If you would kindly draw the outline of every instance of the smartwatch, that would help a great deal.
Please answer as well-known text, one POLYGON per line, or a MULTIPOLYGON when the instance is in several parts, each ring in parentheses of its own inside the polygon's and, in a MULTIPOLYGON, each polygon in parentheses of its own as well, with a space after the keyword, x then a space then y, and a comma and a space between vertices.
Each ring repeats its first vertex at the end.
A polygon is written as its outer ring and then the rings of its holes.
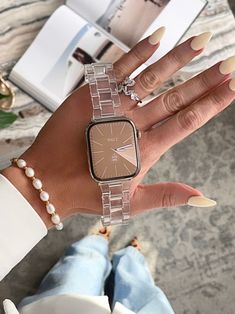
POLYGON ((91 176, 100 185, 103 209, 103 213, 101 217, 102 224, 106 226, 120 224, 128 224, 130 217, 130 190, 131 180, 140 172, 140 158, 138 141, 139 137, 139 133, 133 121, 124 116, 121 110, 121 105, 119 95, 117 89, 117 84, 112 64, 108 63, 93 63, 85 65, 85 80, 89 85, 90 92, 93 109, 93 115, 91 123, 87 126, 86 133, 87 147, 89 167, 91 176))

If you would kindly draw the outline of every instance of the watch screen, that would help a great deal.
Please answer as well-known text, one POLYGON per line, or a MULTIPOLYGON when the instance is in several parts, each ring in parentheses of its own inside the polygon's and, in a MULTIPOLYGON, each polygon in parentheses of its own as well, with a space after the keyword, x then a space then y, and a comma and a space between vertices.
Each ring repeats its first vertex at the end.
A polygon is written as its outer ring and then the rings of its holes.
POLYGON ((138 169, 137 160, 137 154, 135 130, 131 122, 124 120, 118 120, 117 121, 99 122, 91 125, 88 131, 88 138, 91 170, 94 177, 100 181, 119 178, 133 177, 136 173, 138 169))

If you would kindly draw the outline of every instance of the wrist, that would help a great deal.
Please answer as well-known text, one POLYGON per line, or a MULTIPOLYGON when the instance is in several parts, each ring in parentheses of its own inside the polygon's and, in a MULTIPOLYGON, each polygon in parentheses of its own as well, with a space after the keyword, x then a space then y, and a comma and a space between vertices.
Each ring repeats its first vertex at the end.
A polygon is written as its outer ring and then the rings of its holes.
POLYGON ((43 203, 40 199, 38 195, 38 192, 33 188, 31 183, 30 181, 23 172, 22 169, 12 166, 11 166, 1 171, 1 174, 7 178, 16 188, 29 203, 32 207, 37 213, 45 224, 47 228, 53 227, 53 223, 51 222, 49 214, 46 211, 45 207, 43 203))

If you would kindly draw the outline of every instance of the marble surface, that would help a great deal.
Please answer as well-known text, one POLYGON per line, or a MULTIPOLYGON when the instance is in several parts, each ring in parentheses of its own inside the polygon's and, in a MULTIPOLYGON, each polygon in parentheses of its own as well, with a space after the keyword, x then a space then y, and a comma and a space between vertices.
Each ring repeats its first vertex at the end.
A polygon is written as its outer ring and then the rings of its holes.
MULTIPOLYGON (((171 209, 165 208, 148 213, 136 218, 123 233, 118 226, 113 232, 110 248, 110 253, 127 244, 134 235, 138 235, 143 245, 143 251, 147 258, 157 284, 166 292, 176 312, 184 314, 235 314, 235 300, 235 172, 235 106, 231 107, 168 152, 149 172, 145 179, 148 182, 175 180, 185 182, 200 189, 206 195, 217 200, 218 205, 211 209, 202 209, 183 207, 171 209)), ((53 230, 23 259, 0 284, 0 301, 9 297, 17 303, 22 297, 35 291, 41 279, 62 253, 68 245, 84 236, 93 228, 97 221, 94 217, 75 216, 68 220, 60 236, 53 230)), ((1 0, 0 5, 0 41, 1 45, 0 66, 6 76, 13 65, 26 49, 48 17, 62 2, 57 0, 36 1, 30 0, 1 0)), ((235 22, 225 0, 210 0, 209 5, 191 27, 185 37, 198 32, 211 29, 216 33, 206 51, 164 86, 166 88, 182 81, 213 63, 235 53, 235 22)), ((17 98, 15 111, 21 116, 10 129, 0 130, 0 168, 7 164, 8 159, 22 151, 33 141, 35 136, 50 115, 47 110, 14 86, 17 98)))

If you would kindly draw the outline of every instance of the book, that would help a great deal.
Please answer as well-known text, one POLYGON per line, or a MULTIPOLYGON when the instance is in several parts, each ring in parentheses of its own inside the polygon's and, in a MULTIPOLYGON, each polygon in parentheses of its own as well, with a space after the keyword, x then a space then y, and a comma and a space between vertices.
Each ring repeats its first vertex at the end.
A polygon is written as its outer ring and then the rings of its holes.
POLYGON ((84 64, 95 62, 109 62, 113 63, 132 48, 138 41, 148 36, 159 27, 165 26, 167 30, 162 40, 159 48, 149 60, 137 70, 136 74, 145 67, 159 59, 174 47, 207 3, 206 0, 102 0, 98 1, 88 0, 69 0, 53 13, 30 46, 11 71, 9 79, 49 109, 54 112, 68 95, 75 89, 84 84, 84 64))

